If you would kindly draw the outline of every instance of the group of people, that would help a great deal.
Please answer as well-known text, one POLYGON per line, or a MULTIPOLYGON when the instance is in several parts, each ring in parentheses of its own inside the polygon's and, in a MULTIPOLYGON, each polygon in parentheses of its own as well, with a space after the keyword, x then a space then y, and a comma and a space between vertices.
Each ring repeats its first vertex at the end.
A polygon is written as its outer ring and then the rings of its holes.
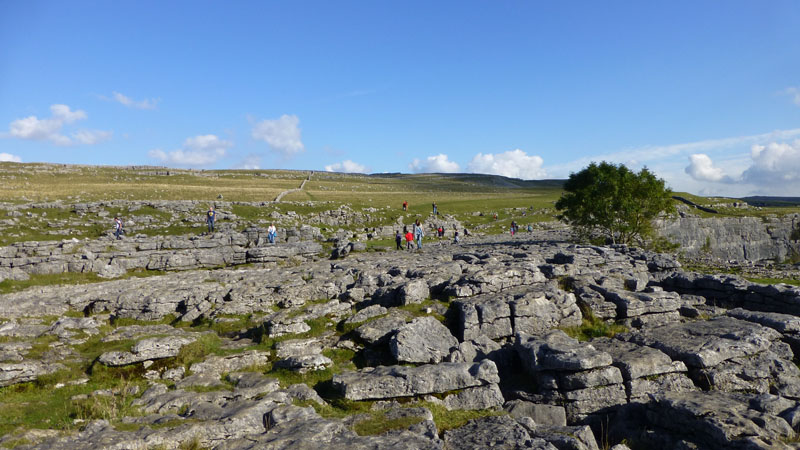
MULTIPOLYGON (((402 241, 405 237, 406 245, 406 249, 411 250, 413 247, 412 243, 416 243, 416 249, 422 249, 422 238, 426 235, 419 219, 417 219, 411 231, 405 225, 402 233, 397 229, 395 236, 397 250, 402 250, 402 241)), ((206 222, 209 233, 213 233, 215 229, 216 213, 214 206, 210 206, 206 214, 206 222)), ((118 216, 114 218, 114 237, 119 240, 124 232, 122 220, 118 216)), ((267 233, 269 243, 274 244, 277 236, 277 229, 273 223, 268 228, 267 233)), ((513 237, 519 230, 518 224, 512 220, 510 227, 510 232, 513 237)), ((444 237, 445 231, 444 225, 440 225, 436 231, 439 238, 444 237)), ((454 233, 453 243, 459 243, 461 239, 457 230, 454 233)), ((438 214, 438 209, 435 201, 432 204, 434 216, 438 214)), ((408 202, 404 200, 403 205, 403 211, 408 211, 408 202)), ((532 225, 529 224, 527 228, 528 232, 532 232, 532 225)), ((464 236, 470 236, 468 231, 465 227, 464 232, 464 236)), ((497 214, 494 212, 494 219, 497 220, 497 214)))
POLYGON ((417 219, 413 226, 412 230, 409 230, 407 226, 404 226, 403 233, 398 230, 396 231, 395 238, 397 250, 402 250, 402 241, 404 237, 406 241, 406 249, 410 250, 413 249, 412 243, 415 242, 417 249, 422 249, 422 238, 426 235, 419 219, 417 219))
MULTIPOLYGON (((213 233, 215 230, 216 212, 213 205, 211 205, 205 215, 208 233, 213 233)), ((124 233, 123 222, 118 216, 114 216, 113 233, 117 240, 121 240, 124 233)), ((270 224, 267 231, 267 235, 269 243, 274 244, 277 236, 277 229, 274 224, 270 224)))
MULTIPOLYGON (((422 240, 425 235, 424 228, 418 218, 413 225, 411 230, 409 230, 408 226, 404 226, 403 231, 397 230, 395 234, 396 248, 398 251, 403 249, 402 243, 404 238, 406 243, 406 249, 411 251, 414 247, 413 245, 415 242, 417 250, 422 248, 422 240)), ((445 229, 443 224, 436 229, 438 238, 444 237, 445 229)), ((455 230, 454 232, 453 243, 457 244, 461 242, 459 231, 455 230)), ((468 231, 465 227, 464 232, 465 237, 470 235, 468 231)))

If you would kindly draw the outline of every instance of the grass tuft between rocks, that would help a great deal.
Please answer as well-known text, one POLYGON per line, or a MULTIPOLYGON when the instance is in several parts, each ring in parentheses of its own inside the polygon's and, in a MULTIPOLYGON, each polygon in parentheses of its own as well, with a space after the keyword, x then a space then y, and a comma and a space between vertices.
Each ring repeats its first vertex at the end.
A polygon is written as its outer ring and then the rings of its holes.
POLYGON ((623 325, 616 323, 610 323, 602 320, 593 315, 590 310, 583 311, 585 308, 581 308, 583 312, 583 317, 582 324, 578 326, 566 327, 559 328, 568 335, 580 341, 589 341, 595 338, 602 337, 612 337, 617 334, 627 332, 628 328, 623 325))

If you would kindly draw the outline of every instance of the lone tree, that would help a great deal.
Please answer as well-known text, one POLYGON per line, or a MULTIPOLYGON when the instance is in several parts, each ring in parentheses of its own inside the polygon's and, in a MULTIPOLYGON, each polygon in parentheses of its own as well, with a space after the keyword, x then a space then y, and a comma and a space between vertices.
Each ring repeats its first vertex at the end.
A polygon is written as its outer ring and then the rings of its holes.
POLYGON ((652 220, 663 212, 672 212, 674 208, 671 197, 672 192, 665 185, 664 180, 658 178, 645 167, 638 173, 633 172, 623 165, 616 165, 607 162, 593 163, 579 172, 571 174, 564 187, 565 192, 554 206, 563 213, 558 217, 573 226, 583 238, 601 234, 613 243, 627 244, 640 243, 653 232, 652 220))

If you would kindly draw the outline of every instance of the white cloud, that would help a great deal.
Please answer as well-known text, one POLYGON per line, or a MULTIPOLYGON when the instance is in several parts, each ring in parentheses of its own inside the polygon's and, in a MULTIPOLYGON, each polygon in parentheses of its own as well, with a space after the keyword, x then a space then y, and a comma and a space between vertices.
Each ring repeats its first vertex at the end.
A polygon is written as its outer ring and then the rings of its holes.
POLYGON ((301 137, 301 131, 299 127, 299 118, 294 115, 283 115, 278 119, 273 120, 267 119, 255 124, 251 133, 254 139, 266 142, 272 149, 281 153, 285 156, 289 157, 304 151, 304 147, 301 137))
POLYGON ((111 137, 112 132, 96 130, 81 130, 72 133, 72 138, 61 133, 64 125, 88 118, 83 110, 71 110, 67 105, 55 104, 50 107, 52 117, 40 119, 34 115, 12 121, 9 126, 9 132, 4 135, 21 139, 32 140, 48 140, 57 145, 64 146, 79 144, 93 145, 111 137))
POLYGON ((93 145, 100 142, 110 139, 113 133, 111 131, 89 130, 80 130, 70 134, 75 142, 87 145, 93 145))
POLYGON ((447 154, 440 154, 428 157, 424 160, 414 159, 409 167, 414 173, 455 173, 460 171, 460 166, 455 162, 449 160, 447 154))
POLYGON ((22 162, 21 157, 19 156, 7 153, 0 153, 0 162, 22 162))
POLYGON ((540 179, 546 177, 546 171, 542 168, 543 160, 540 156, 530 156, 520 149, 497 154, 488 154, 478 153, 470 162, 467 167, 468 172, 500 175, 513 178, 528 179, 540 179))
POLYGON ((786 89, 785 89, 784 93, 792 98, 793 103, 799 106, 800 106, 800 89, 796 87, 790 87, 786 89))
POLYGON ((800 128, 784 130, 778 130, 763 134, 714 139, 661 146, 647 146, 627 149, 617 152, 588 156, 563 164, 548 166, 549 176, 566 178, 572 172, 579 171, 593 161, 606 161, 616 163, 628 163, 632 161, 651 167, 656 163, 672 160, 675 155, 687 155, 693 153, 705 153, 718 150, 727 149, 788 139, 800 135, 800 128))
POLYGON ((742 173, 742 180, 760 187, 764 191, 768 191, 784 195, 795 195, 800 187, 800 139, 790 143, 773 142, 765 145, 753 145, 751 151, 752 165, 742 173))
POLYGON ((686 173, 696 180, 701 181, 721 181, 725 176, 722 169, 713 166, 711 158, 705 154, 693 154, 689 156, 690 165, 685 168, 686 173))
POLYGON ((163 163, 184 166, 207 166, 212 164, 225 157, 228 149, 233 146, 233 142, 222 140, 214 135, 201 135, 185 139, 182 149, 166 152, 160 149, 149 150, 148 155, 150 158, 157 159, 163 163))
POLYGON ((344 160, 344 161, 325 166, 325 170, 329 172, 359 173, 367 173, 367 167, 358 163, 354 162, 350 160, 344 160))
POLYGON ((261 156, 253 154, 247 156, 241 161, 233 167, 234 169, 253 170, 257 170, 261 168, 261 156))
POLYGON ((157 105, 160 101, 160 99, 146 99, 139 101, 134 100, 128 97, 121 93, 114 91, 112 100, 116 101, 125 106, 138 109, 145 109, 149 110, 156 109, 157 105))

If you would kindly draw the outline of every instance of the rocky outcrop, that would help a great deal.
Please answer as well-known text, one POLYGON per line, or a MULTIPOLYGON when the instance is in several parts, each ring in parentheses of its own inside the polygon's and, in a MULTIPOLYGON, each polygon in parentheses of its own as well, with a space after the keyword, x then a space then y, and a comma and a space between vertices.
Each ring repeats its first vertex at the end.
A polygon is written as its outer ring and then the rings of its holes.
POLYGON ((710 256, 725 261, 731 260, 748 261, 773 260, 782 261, 800 253, 800 242, 796 238, 796 230, 800 229, 800 215, 794 214, 779 218, 775 217, 760 218, 752 217, 701 218, 693 217, 684 217, 677 219, 656 220, 655 227, 658 233, 673 242, 680 244, 680 251, 690 257, 705 257, 710 256))
POLYGON ((251 228, 242 233, 220 233, 209 236, 159 237, 154 238, 142 237, 130 238, 119 241, 102 239, 89 241, 72 240, 57 242, 28 242, 0 248, 0 269, 4 270, 4 278, 19 279, 26 274, 49 274, 71 272, 95 272, 103 276, 112 278, 120 276, 131 270, 175 271, 222 267, 250 263, 259 263, 283 261, 293 257, 304 259, 318 255, 323 250, 319 243, 311 241, 284 242, 279 245, 267 244, 266 230, 251 228))

